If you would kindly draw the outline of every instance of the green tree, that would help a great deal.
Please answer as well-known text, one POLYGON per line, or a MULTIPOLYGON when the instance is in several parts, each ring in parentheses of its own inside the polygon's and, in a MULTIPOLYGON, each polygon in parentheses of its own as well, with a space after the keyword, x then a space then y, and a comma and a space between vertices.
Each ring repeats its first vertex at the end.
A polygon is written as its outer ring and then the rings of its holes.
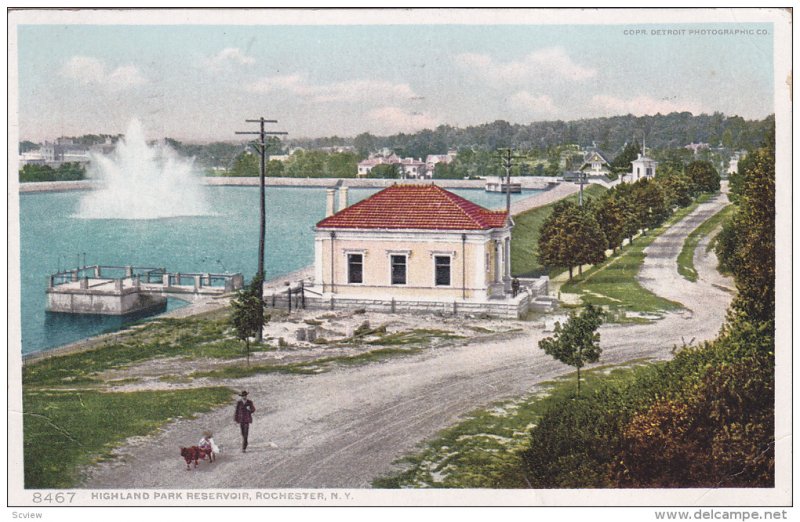
POLYGON ((622 224, 624 237, 628 237, 629 243, 633 243, 633 238, 643 226, 642 221, 642 207, 636 200, 633 193, 633 185, 629 183, 621 183, 607 193, 607 197, 613 197, 616 201, 622 215, 622 224))
POLYGON ((579 268, 579 273, 582 273, 582 266, 585 264, 596 264, 605 261, 605 252, 607 244, 607 239, 603 231, 589 205, 582 207, 578 207, 577 217, 577 221, 571 232, 574 238, 576 253, 575 261, 579 268))
POLYGON ((595 219, 603 231, 606 241, 605 248, 615 250, 620 247, 625 236, 625 227, 623 210, 616 198, 612 197, 603 197, 594 205, 591 208, 594 213, 595 219))
POLYGON ((233 165, 230 169, 228 175, 234 177, 256 177, 260 175, 260 161, 259 156, 251 153, 248 151, 242 153, 238 156, 236 158, 233 165))
POLYGON ((725 225, 719 237, 717 252, 722 263, 734 274, 738 293, 732 304, 735 314, 750 322, 771 324, 774 320, 775 248, 775 156, 773 148, 767 147, 753 152, 743 172, 742 191, 739 200, 739 207, 730 222, 725 225))
POLYGON ((336 152, 328 155, 325 169, 329 177, 338 178, 354 178, 358 170, 358 154, 347 152, 340 153, 336 152))
POLYGON ((319 178, 328 177, 326 171, 326 160, 328 156, 324 151, 296 151, 285 164, 285 171, 287 176, 299 178, 319 178))
POLYGON ((259 295, 261 291, 261 275, 257 274, 253 279, 248 288, 239 290, 231 301, 231 323, 238 339, 244 341, 248 367, 250 359, 250 338, 258 336, 268 318, 264 313, 264 301, 259 295))
POLYGON ((67 162, 69 163, 62 163, 58 168, 54 169, 47 165, 28 164, 23 166, 19 173, 20 182, 68 181, 73 181, 85 179, 85 167, 78 163, 67 162))
POLYGON ((375 178, 396 179, 401 177, 401 169, 399 164, 393 163, 391 164, 390 163, 375 165, 370 171, 368 177, 371 178, 375 178))
POLYGON ((631 171, 631 162, 637 159, 638 155, 641 151, 641 145, 635 141, 634 142, 627 144, 620 153, 616 155, 610 163, 610 167, 613 172, 618 174, 621 173, 626 173, 631 171))
POLYGON ((544 170, 544 175, 551 177, 557 177, 561 175, 562 171, 560 167, 559 160, 551 158, 548 162, 544 170))
POLYGON ((720 188, 720 175, 710 161, 693 161, 687 165, 686 170, 687 175, 694 185, 697 192, 718 192, 720 188))
POLYGON ((26 164, 20 169, 19 176, 20 182, 30 182, 53 181, 56 179, 55 169, 47 165, 26 164))
POLYGON ((556 204, 552 213, 542 225, 538 244, 539 248, 539 260, 542 265, 549 267, 568 267, 570 280, 573 276, 573 266, 600 262, 605 259, 606 238, 601 228, 590 211, 584 207, 579 207, 571 202, 563 201, 556 204))
POLYGON ((463 177, 460 174, 458 166, 455 162, 449 164, 441 162, 435 165, 433 177, 437 179, 459 179, 463 177))
POLYGON ((660 168, 656 180, 663 189, 668 208, 683 207, 688 206, 692 201, 694 197, 694 187, 689 177, 681 172, 677 172, 672 170, 662 171, 660 168))
POLYGON ((85 175, 85 167, 79 163, 75 162, 69 162, 63 163, 56 169, 56 173, 59 180, 71 181, 84 179, 85 175))
POLYGON ((285 172, 284 165, 282 161, 276 160, 269 160, 266 166, 265 176, 270 177, 280 177, 284 176, 285 172))
POLYGON ((579 315, 572 311, 567 321, 563 326, 560 322, 556 322, 553 336, 540 340, 538 346, 547 354, 563 363, 576 368, 577 372, 577 394, 580 395, 580 369, 588 363, 598 362, 602 351, 599 344, 600 335, 597 331, 603 320, 602 310, 588 303, 579 315))
POLYGON ((639 213, 641 225, 646 228, 653 229, 663 223, 670 214, 664 191, 658 183, 646 178, 643 178, 633 184, 633 189, 632 196, 636 203, 637 210, 639 213))
POLYGON ((24 140, 19 143, 19 152, 22 153, 40 149, 39 145, 33 142, 26 140, 24 140))
POLYGON ((379 148, 378 139, 374 136, 368 133, 363 133, 358 135, 354 139, 353 144, 357 151, 360 158, 367 158, 369 154, 379 148))

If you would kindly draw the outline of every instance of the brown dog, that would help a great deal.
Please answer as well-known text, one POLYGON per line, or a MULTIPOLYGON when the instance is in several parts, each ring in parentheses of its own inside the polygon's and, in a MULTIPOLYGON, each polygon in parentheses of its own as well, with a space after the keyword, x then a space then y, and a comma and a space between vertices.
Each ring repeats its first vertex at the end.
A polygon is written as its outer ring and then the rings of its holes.
POLYGON ((204 460, 207 456, 212 463, 213 461, 213 455, 211 449, 207 449, 196 446, 189 447, 181 447, 181 455, 187 463, 187 470, 191 470, 190 463, 194 460, 194 466, 196 469, 199 460, 204 460))

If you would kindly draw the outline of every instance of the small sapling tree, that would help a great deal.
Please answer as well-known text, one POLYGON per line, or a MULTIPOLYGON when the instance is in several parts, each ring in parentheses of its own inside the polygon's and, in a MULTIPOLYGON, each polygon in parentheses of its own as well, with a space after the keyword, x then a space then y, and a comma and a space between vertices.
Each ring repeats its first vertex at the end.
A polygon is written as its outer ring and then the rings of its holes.
POLYGON ((601 308, 588 304, 580 314, 572 313, 564 325, 557 321, 554 330, 554 336, 539 340, 539 347, 549 355, 560 361, 577 369, 577 394, 580 395, 580 369, 588 363, 593 363, 598 361, 602 350, 599 345, 600 336, 597 330, 602 323, 603 318, 601 308))
POLYGON ((257 336, 267 319, 263 314, 263 300, 259 298, 261 286, 260 277, 257 275, 246 289, 239 290, 236 295, 231 301, 232 312, 231 315, 231 323, 236 332, 237 338, 245 342, 245 348, 248 367, 250 356, 250 338, 257 336))

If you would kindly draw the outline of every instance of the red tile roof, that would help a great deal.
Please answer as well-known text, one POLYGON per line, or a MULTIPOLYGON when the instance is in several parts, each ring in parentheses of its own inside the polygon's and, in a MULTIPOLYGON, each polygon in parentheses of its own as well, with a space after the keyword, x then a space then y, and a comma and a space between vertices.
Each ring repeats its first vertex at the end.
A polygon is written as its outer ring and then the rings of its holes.
POLYGON ((316 225, 320 228, 394 229, 454 230, 482 230, 505 227, 507 213, 503 211, 491 211, 440 187, 431 185, 393 185, 324 219, 316 225))

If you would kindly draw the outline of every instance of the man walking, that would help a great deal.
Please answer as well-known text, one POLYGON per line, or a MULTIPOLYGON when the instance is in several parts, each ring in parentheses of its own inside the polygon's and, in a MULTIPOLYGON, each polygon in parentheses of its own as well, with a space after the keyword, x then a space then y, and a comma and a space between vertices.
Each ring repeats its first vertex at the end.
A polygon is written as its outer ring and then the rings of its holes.
POLYGON ((253 402, 247 398, 249 392, 243 391, 239 394, 241 398, 237 402, 234 420, 239 423, 243 440, 242 445, 242 452, 245 452, 248 445, 248 439, 249 427, 252 422, 252 414, 256 411, 253 402))

